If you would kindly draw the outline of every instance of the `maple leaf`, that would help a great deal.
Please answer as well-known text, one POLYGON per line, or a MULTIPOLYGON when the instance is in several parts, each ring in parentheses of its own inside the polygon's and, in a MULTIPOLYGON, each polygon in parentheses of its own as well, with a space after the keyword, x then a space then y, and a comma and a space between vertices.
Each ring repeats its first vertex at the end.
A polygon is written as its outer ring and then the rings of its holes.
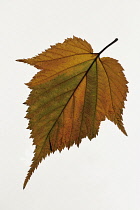
POLYGON ((47 50, 32 58, 26 59, 19 59, 18 61, 30 64, 41 70, 33 78, 27 85, 32 90, 26 102, 29 107, 28 108, 26 118, 30 119, 28 128, 31 130, 31 137, 35 146, 34 156, 23 186, 25 188, 26 185, 32 174, 42 160, 44 158, 57 150, 61 151, 64 147, 70 148, 75 143, 78 147, 83 137, 84 139, 87 135, 90 140, 98 134, 100 123, 106 118, 115 123, 122 132, 127 135, 123 125, 122 118, 124 103, 128 90, 127 85, 127 81, 123 73, 123 69, 117 60, 108 57, 104 58, 100 58, 100 54, 107 48, 118 40, 117 38, 98 53, 94 53, 89 43, 81 38, 74 37, 65 40, 62 44, 59 43, 47 50))

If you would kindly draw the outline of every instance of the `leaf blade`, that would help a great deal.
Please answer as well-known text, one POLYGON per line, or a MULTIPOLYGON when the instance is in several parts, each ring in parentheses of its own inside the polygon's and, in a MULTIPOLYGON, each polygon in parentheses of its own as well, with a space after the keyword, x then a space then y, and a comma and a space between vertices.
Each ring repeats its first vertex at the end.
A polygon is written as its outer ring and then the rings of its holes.
POLYGON ((28 108, 26 118, 30 119, 28 128, 31 130, 31 137, 35 146, 34 156, 29 170, 24 183, 24 189, 35 169, 44 158, 57 150, 62 151, 66 146, 68 149, 75 143, 78 147, 84 137, 88 136, 90 140, 98 135, 100 123, 107 118, 116 124, 121 131, 127 136, 122 120, 122 115, 125 101, 128 90, 127 85, 127 81, 123 73, 123 69, 117 60, 108 57, 99 59, 100 54, 94 53, 89 43, 77 37, 73 37, 65 40, 62 44, 59 43, 49 49, 34 57, 29 59, 19 59, 18 61, 32 65, 41 70, 41 71, 36 74, 31 81, 27 84, 31 90, 31 92, 26 102, 28 108))
MULTIPOLYGON (((112 58, 101 58, 100 61, 104 67, 108 80, 110 92, 110 95, 108 92, 107 96, 111 95, 110 96, 110 102, 112 105, 111 109, 108 108, 106 112, 107 112, 106 116, 110 121, 114 122, 123 133, 127 136, 127 134, 123 125, 122 118, 123 111, 124 105, 124 101, 126 100, 126 96, 128 92, 127 83, 128 83, 123 73, 123 69, 121 65, 118 62, 118 61, 112 58), (114 84, 117 84, 117 86, 115 85, 117 88, 114 87, 114 84), (119 86, 121 82, 123 86, 119 86), (112 77, 112 71, 114 75, 112 77)), ((107 104, 109 104, 109 99, 108 102, 107 104)))

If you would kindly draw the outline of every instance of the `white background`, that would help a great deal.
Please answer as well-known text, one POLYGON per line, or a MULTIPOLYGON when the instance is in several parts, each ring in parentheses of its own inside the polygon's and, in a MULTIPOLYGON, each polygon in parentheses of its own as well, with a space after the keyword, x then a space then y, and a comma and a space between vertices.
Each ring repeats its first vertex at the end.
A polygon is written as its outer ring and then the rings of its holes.
POLYGON ((0 209, 3 210, 110 210, 140 210, 140 115, 140 27, 140 0, 73 0, 69 1, 63 0, 0 0, 0 95, 0 209), (27 108, 23 103, 26 99, 29 93, 29 89, 24 84, 30 80, 37 71, 34 67, 21 63, 16 62, 15 59, 31 57, 43 51, 58 42, 63 42, 65 38, 72 37, 73 35, 85 39, 92 45, 94 52, 98 52, 104 47, 116 38, 120 40, 105 51, 101 56, 109 56, 118 59, 125 70, 125 74, 129 83, 129 92, 124 113, 124 121, 125 127, 128 133, 128 137, 124 136, 112 122, 106 121, 101 123, 100 131, 98 137, 90 141, 84 138, 79 148, 74 146, 68 151, 66 148, 61 154, 57 152, 46 159, 39 166, 31 178, 25 190, 22 189, 23 182, 30 165, 33 153, 32 139, 29 139, 30 131, 26 129, 28 122, 24 117, 27 108))

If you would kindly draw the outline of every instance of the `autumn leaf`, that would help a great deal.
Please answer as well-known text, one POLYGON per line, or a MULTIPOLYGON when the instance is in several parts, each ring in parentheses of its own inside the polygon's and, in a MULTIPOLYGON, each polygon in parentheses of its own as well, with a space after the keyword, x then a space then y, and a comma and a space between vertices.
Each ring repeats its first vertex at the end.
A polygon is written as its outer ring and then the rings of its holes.
POLYGON ((26 59, 19 59, 18 61, 30 64, 41 70, 33 78, 27 85, 32 90, 26 102, 28 108, 26 118, 30 119, 28 128, 31 130, 31 137, 35 146, 34 156, 29 170, 24 183, 24 189, 32 174, 39 164, 44 158, 57 150, 62 151, 65 147, 69 148, 75 143, 78 147, 81 142, 82 138, 88 137, 90 140, 98 134, 100 123, 106 118, 113 122, 126 135, 127 135, 123 125, 122 118, 124 103, 128 91, 127 86, 127 81, 123 73, 123 69, 117 60, 108 57, 100 58, 100 54, 107 48, 118 40, 117 38, 98 53, 94 53, 89 43, 86 41, 76 37, 73 37, 65 40, 62 44, 59 43, 38 55, 32 58, 26 59))

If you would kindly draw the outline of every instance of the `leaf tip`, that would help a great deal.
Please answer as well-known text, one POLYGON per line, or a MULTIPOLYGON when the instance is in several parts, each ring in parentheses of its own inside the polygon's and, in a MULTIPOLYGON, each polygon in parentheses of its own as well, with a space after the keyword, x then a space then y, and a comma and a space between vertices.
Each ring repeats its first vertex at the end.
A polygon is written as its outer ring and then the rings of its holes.
POLYGON ((128 136, 127 132, 125 130, 124 134, 127 136, 128 136))
POLYGON ((20 62, 25 62, 25 59, 18 59, 15 61, 20 62))
POLYGON ((30 170, 29 170, 27 175, 23 184, 23 190, 24 190, 27 184, 30 179, 31 176, 35 169, 34 167, 33 171, 31 167, 30 170))
POLYGON ((25 180, 23 184, 23 191, 25 189, 28 182, 28 180, 25 180))

